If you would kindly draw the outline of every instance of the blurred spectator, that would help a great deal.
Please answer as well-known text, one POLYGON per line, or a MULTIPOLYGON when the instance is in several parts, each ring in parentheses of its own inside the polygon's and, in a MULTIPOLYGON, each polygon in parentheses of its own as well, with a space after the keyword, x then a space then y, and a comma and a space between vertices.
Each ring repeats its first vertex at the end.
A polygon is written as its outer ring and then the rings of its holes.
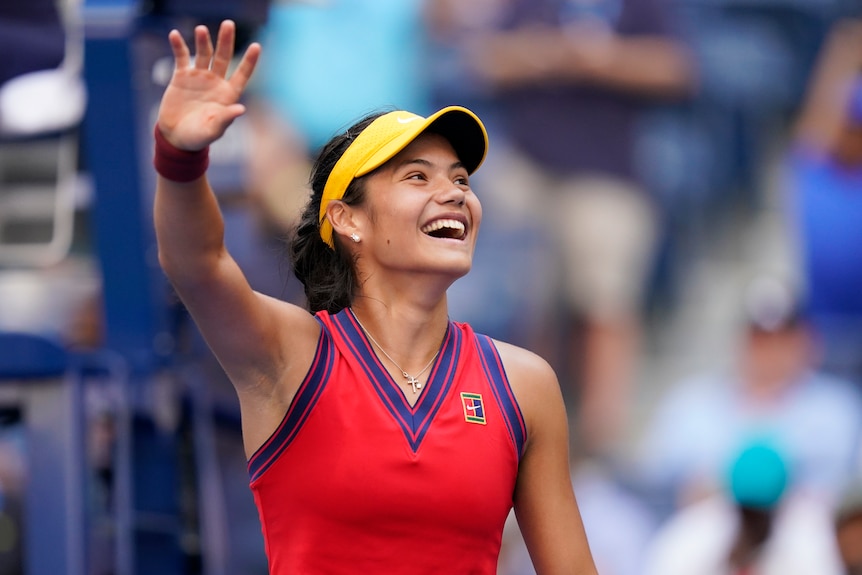
POLYGON ((657 522, 648 505, 635 493, 629 490, 621 477, 617 477, 613 470, 595 462, 585 462, 579 466, 572 478, 591 549, 597 567, 602 575, 642 575, 644 557, 651 537, 655 531, 657 522))
POLYGON ((693 221, 690 225, 714 229, 718 207, 725 211, 741 201, 749 210, 753 207, 767 164, 773 161, 774 146, 786 137, 787 117, 798 107, 815 57, 830 24, 840 12, 836 0, 720 0, 705 2, 698 0, 669 0, 699 65, 700 89, 695 98, 656 117, 652 138, 645 150, 644 166, 654 187, 668 196, 665 204, 681 218, 693 221))
POLYGON ((753 441, 734 456, 721 491, 701 501, 685 506, 660 528, 653 540, 646 559, 644 575, 839 575, 841 571, 838 565, 828 507, 820 501, 792 494, 787 488, 793 480, 793 469, 780 451, 767 442, 753 441))
POLYGON ((740 443, 750 436, 768 436, 781 447, 794 473, 793 489, 830 504, 834 502, 855 467, 862 414, 859 392, 849 382, 824 375, 812 369, 816 356, 815 339, 795 299, 785 284, 770 277, 754 280, 746 291, 744 304, 745 322, 741 332, 739 355, 727 371, 703 374, 677 384, 662 397, 647 427, 639 454, 646 483, 655 491, 656 502, 667 506, 661 514, 713 492, 720 487, 723 469, 740 443))
MULTIPOLYGON (((651 103, 688 94, 694 87, 694 72, 686 49, 675 37, 663 0, 502 0, 481 2, 475 9, 451 8, 452 13, 478 12, 472 32, 463 42, 469 74, 477 90, 485 90, 497 110, 496 163, 493 173, 483 183, 498 209, 506 211, 511 222, 536 224, 551 237, 562 261, 542 281, 552 282, 557 267, 564 280, 564 304, 573 321, 566 325, 562 354, 571 365, 561 367, 562 379, 578 392, 577 439, 588 453, 611 450, 625 425, 634 365, 639 353, 642 296, 650 273, 659 216, 639 180, 634 159, 634 140, 641 115, 651 103)), ((436 23, 447 21, 438 11, 436 23)))
POLYGON ((862 480, 858 475, 842 496, 835 514, 835 531, 838 548, 845 575, 862 575, 862 480))
POLYGON ((249 155, 250 190, 261 203, 263 216, 276 232, 289 228, 308 195, 307 180, 312 158, 333 134, 369 112, 387 107, 409 110, 423 116, 431 111, 425 73, 425 27, 422 0, 340 0, 329 2, 284 2, 271 4, 268 21, 257 38, 265 47, 251 91, 250 121, 255 152, 249 155))
POLYGON ((862 278, 862 267, 859 263, 862 252, 862 20, 848 20, 837 23, 824 47, 809 89, 786 160, 786 177, 787 197, 800 246, 802 275, 808 294, 808 313, 824 339, 824 369, 833 371, 862 383, 862 278))
POLYGON ((677 297, 706 258, 716 255, 716 250, 748 250, 749 246, 739 243, 741 227, 759 221, 764 209, 772 206, 776 163, 787 140, 790 120, 799 105, 815 57, 831 23, 842 13, 842 4, 859 3, 854 0, 668 0, 697 62, 700 82, 698 92, 687 101, 662 107, 649 115, 638 153, 648 186, 655 192, 665 215, 663 243, 650 302, 657 312, 677 303, 677 297))

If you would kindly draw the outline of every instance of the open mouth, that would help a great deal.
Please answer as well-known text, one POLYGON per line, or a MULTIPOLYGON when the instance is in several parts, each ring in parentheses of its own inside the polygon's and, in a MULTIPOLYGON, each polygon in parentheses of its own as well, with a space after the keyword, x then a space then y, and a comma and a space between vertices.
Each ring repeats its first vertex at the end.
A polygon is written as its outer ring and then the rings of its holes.
POLYGON ((421 228, 422 232, 432 237, 439 238, 462 240, 466 237, 466 227, 464 223, 460 221, 451 219, 441 219, 433 222, 421 228))

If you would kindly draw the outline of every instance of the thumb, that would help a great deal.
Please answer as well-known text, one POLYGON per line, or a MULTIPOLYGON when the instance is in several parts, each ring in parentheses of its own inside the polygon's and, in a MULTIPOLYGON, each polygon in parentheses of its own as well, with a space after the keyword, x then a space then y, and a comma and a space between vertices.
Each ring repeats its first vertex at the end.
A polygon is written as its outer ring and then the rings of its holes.
POLYGON ((226 115, 231 122, 246 112, 246 106, 240 103, 236 103, 231 105, 226 108, 226 115))
POLYGON ((213 122, 212 126, 215 131, 214 136, 214 140, 222 137, 227 130, 237 118, 245 113, 246 107, 241 104, 233 104, 220 109, 217 114, 212 117, 213 122))

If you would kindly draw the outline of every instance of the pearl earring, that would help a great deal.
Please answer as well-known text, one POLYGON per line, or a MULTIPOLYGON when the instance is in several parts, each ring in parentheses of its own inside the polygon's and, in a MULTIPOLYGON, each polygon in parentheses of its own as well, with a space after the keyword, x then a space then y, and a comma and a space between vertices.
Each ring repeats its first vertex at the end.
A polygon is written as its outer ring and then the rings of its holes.
POLYGON ((355 232, 350 235, 350 239, 355 243, 359 243, 360 239, 359 235, 355 232))

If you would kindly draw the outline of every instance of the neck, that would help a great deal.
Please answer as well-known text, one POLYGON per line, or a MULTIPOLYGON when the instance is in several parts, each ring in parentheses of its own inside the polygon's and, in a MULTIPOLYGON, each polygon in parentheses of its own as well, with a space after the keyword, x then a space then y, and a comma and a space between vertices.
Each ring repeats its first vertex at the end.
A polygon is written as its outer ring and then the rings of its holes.
POLYGON ((421 370, 432 356, 440 349, 448 324, 447 310, 445 305, 432 310, 410 307, 387 306, 376 300, 361 300, 354 302, 351 309, 356 318, 378 347, 385 351, 404 371, 414 374, 421 370))
POLYGON ((387 268, 379 265, 373 265, 364 258, 358 258, 356 271, 358 282, 361 287, 351 306, 360 312, 375 316, 380 315, 397 318, 401 321, 414 321, 424 324, 429 316, 434 317, 443 309, 443 316, 447 316, 447 292, 459 276, 442 272, 387 268))

